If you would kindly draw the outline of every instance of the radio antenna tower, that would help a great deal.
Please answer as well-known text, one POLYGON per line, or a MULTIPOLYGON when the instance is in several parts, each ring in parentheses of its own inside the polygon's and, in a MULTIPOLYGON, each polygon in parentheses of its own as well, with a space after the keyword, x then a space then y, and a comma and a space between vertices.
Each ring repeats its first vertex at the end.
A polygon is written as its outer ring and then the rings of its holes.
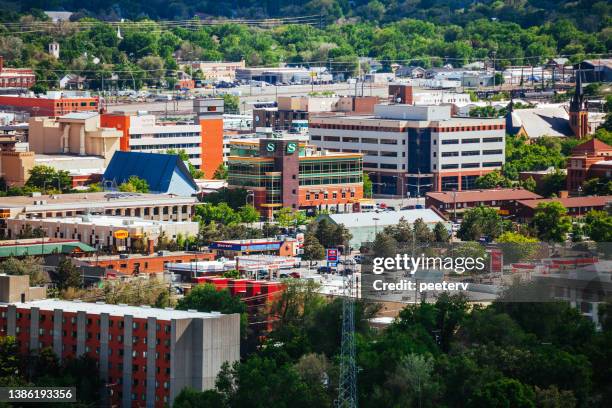
POLYGON ((345 273, 343 287, 342 329, 340 365, 339 394, 336 403, 336 408, 358 408, 357 389, 357 374, 355 352, 355 332, 353 291, 352 284, 353 280, 351 276, 345 273))

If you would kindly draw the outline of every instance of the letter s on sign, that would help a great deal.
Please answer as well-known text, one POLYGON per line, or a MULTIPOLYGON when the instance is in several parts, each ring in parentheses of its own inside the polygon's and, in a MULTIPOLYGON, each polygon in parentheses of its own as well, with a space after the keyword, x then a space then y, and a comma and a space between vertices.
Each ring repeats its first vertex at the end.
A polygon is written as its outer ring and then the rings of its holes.
POLYGON ((275 149, 275 144, 273 143, 268 143, 266 147, 266 150, 269 152, 273 152, 275 149))

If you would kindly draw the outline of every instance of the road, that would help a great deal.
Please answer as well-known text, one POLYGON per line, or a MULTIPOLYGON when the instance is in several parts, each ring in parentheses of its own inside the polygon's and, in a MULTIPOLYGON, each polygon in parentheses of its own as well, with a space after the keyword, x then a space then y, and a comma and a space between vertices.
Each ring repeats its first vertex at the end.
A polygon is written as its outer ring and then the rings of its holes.
MULTIPOLYGON (((274 101, 277 96, 290 96, 307 95, 312 92, 334 91, 339 95, 355 95, 355 85, 344 83, 338 84, 314 85, 264 86, 266 87, 242 86, 233 88, 211 89, 197 89, 193 91, 194 95, 199 96, 217 95, 224 93, 240 94, 240 109, 242 113, 252 110, 252 102, 274 101)), ((186 114, 192 111, 193 100, 180 100, 176 101, 120 103, 108 102, 105 106, 109 112, 123 111, 128 112, 146 111, 151 112, 168 112, 168 115, 177 114, 186 114)), ((363 95, 368 96, 377 96, 386 98, 388 94, 387 84, 364 84, 363 95)), ((361 84, 359 84, 358 94, 361 94, 361 84)))

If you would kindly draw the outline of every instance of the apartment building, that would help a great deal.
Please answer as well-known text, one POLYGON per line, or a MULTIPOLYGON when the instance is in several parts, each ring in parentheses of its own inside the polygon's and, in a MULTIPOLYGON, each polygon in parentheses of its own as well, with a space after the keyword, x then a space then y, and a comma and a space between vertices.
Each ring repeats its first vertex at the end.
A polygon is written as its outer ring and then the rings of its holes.
POLYGON ((317 150, 315 146, 309 145, 296 139, 286 138, 272 139, 243 139, 234 141, 230 147, 231 152, 228 161, 228 186, 244 188, 252 192, 253 204, 265 218, 271 218, 274 211, 284 207, 313 211, 317 209, 338 212, 351 212, 354 204, 358 203, 363 197, 363 178, 362 155, 358 153, 331 153, 317 150))
POLYGON ((121 151, 132 151, 152 153, 165 153, 168 149, 179 150, 184 150, 192 164, 204 172, 206 178, 212 178, 216 170, 223 161, 222 149, 223 143, 223 120, 222 115, 199 117, 195 124, 178 124, 166 125, 157 122, 155 116, 150 114, 127 112, 114 112, 102 115, 101 124, 106 127, 113 127, 121 131, 120 147, 121 151))
POLYGON ((29 68, 8 68, 4 67, 4 60, 2 56, 0 56, 0 88, 29 88, 35 84, 36 80, 36 76, 33 70, 29 68))
POLYGON ((206 313, 155 308, 50 299, 28 300, 32 297, 40 297, 39 290, 29 297, 30 288, 22 282, 13 281, 20 276, 2 276, 3 289, 1 302, 14 302, 15 296, 8 296, 13 292, 22 292, 22 302, 0 303, 0 336, 15 336, 22 352, 26 353, 50 347, 61 360, 86 355, 96 360, 104 386, 101 397, 101 406, 142 407, 164 407, 170 405, 183 388, 190 387, 199 390, 211 389, 223 363, 238 361, 240 354, 240 316, 236 314, 223 315, 217 312, 206 313))
POLYGON ((451 106, 413 106, 400 104, 390 105, 379 104, 375 106, 373 115, 313 116, 308 121, 312 144, 333 152, 364 153, 363 167, 372 180, 375 194, 402 196, 421 196, 428 191, 443 191, 472 189, 478 177, 501 168, 505 160, 505 119, 451 117, 451 106))

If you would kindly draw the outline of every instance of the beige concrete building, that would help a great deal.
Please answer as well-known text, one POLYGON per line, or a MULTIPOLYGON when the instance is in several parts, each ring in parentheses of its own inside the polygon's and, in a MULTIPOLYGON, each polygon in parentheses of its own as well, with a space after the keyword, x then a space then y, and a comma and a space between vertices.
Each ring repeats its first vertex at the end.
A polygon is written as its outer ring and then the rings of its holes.
POLYGON ((243 60, 238 62, 214 62, 198 61, 186 62, 181 64, 182 69, 186 70, 191 73, 199 69, 203 74, 205 80, 220 81, 225 81, 230 82, 236 80, 236 69, 245 69, 245 61, 243 60))
POLYGON ((46 287, 31 287, 29 283, 29 275, 14 275, 0 274, 0 303, 25 302, 34 300, 45 299, 46 297, 46 287))
POLYGON ((54 217, 46 218, 31 218, 21 217, 6 220, 7 238, 15 237, 29 226, 31 229, 40 228, 45 232, 46 237, 65 239, 77 239, 81 242, 93 246, 130 246, 133 239, 150 239, 156 241, 162 234, 170 240, 176 240, 178 236, 187 237, 196 236, 198 232, 198 223, 189 221, 173 221, 145 220, 141 218, 92 215, 81 215, 83 216, 58 218, 54 217), (117 239, 114 234, 118 231, 126 231, 129 237, 117 239))
POLYGON ((118 148, 122 132, 114 128, 105 128, 100 126, 100 115, 95 112, 75 112, 57 118, 45 117, 34 117, 29 120, 29 143, 31 151, 42 154, 68 154, 98 156, 105 158, 107 163, 118 148))
POLYGON ((68 217, 89 214, 93 214, 138 217, 151 220, 171 221, 189 221, 194 213, 194 207, 198 202, 196 197, 180 197, 171 195, 159 194, 125 193, 100 193, 84 193, 70 194, 3 197, 0 201, 0 236, 3 219, 16 218, 21 215, 28 217, 42 218, 59 217, 68 217))

